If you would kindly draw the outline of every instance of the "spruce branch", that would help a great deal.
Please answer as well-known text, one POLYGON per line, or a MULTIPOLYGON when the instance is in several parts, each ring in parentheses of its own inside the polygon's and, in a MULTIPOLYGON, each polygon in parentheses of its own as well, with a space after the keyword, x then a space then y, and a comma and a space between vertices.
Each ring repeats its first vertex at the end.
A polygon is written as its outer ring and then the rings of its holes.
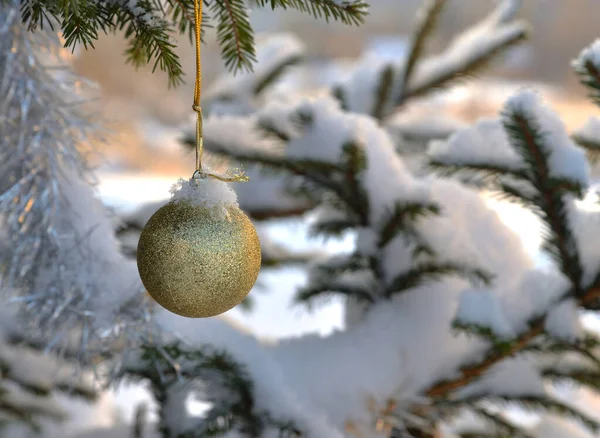
POLYGON ((570 138, 586 151, 588 159, 593 163, 597 163, 600 158, 600 138, 593 138, 589 136, 576 133, 570 138))
POLYGON ((426 60, 415 68, 413 79, 405 86, 406 92, 396 99, 396 104, 400 106, 405 99, 419 97, 437 89, 446 87, 458 79, 474 76, 488 67, 497 56, 503 53, 509 48, 525 40, 528 35, 528 28, 524 23, 517 21, 511 21, 515 11, 508 9, 510 1, 505 1, 498 6, 485 20, 458 36, 442 54, 426 60), (509 11, 509 14, 500 14, 505 10, 509 11))
POLYGON ((415 222, 421 218, 429 217, 440 214, 440 209, 437 204, 429 203, 407 202, 405 203, 396 203, 393 208, 379 226, 379 235, 378 246, 381 248, 387 245, 399 233, 415 224, 415 222))
POLYGON ((256 61, 254 34, 251 24, 245 0, 215 0, 209 4, 209 8, 217 22, 217 38, 221 47, 222 54, 226 67, 235 73, 241 71, 251 71, 253 65, 256 61))
POLYGON ((168 390, 183 379, 190 381, 201 380, 215 386, 218 397, 212 399, 212 407, 197 423, 182 433, 177 433, 176 438, 201 438, 219 436, 230 431, 235 427, 242 435, 253 436, 261 436, 266 427, 274 427, 292 436, 291 431, 297 432, 296 436, 301 436, 300 430, 291 422, 276 419, 267 412, 257 409, 254 397, 254 385, 244 366, 240 364, 227 352, 206 345, 198 349, 191 349, 177 342, 160 346, 146 345, 142 347, 139 361, 124 365, 120 374, 121 378, 149 381, 153 393, 160 406, 160 429, 163 435, 169 437, 173 435, 164 411, 169 399, 168 390))
POLYGON ((583 367, 580 369, 573 369, 566 371, 552 367, 548 367, 541 370, 541 375, 550 380, 556 382, 566 382, 588 387, 598 391, 600 388, 600 367, 596 370, 591 370, 588 368, 583 367))
POLYGON ((448 261, 449 262, 434 262, 420 263, 406 271, 399 274, 392 280, 386 290, 386 297, 389 298, 394 295, 416 287, 430 281, 438 281, 449 275, 454 275, 468 278, 471 282, 487 284, 491 281, 492 276, 483 270, 448 261))
MULTIPOLYGON (((170 36, 174 33, 186 34, 193 39, 193 0, 167 0, 163 2, 156 0, 138 0, 133 8, 129 3, 85 0, 24 0, 21 4, 22 20, 31 32, 49 26, 53 31, 56 24, 65 34, 65 47, 73 49, 80 45, 92 49, 101 32, 106 33, 125 28, 129 41, 126 53, 127 61, 137 67, 154 61, 153 72, 158 68, 167 73, 170 86, 176 86, 184 82, 180 58, 175 52, 176 44, 170 36)), ((202 31, 216 22, 217 38, 226 67, 234 73, 241 71, 251 71, 256 60, 254 33, 250 23, 245 0, 203 0, 211 14, 204 13, 202 31)), ((368 5, 364 1, 339 2, 332 0, 279 0, 271 2, 273 7, 294 8, 326 20, 337 20, 348 25, 364 23, 368 5)), ((263 6, 268 2, 260 0, 259 5, 263 6)))
POLYGON ((577 59, 573 61, 573 67, 580 80, 581 84, 588 88, 589 92, 589 96, 596 105, 600 105, 600 40, 597 40, 595 43, 583 50, 577 59))
MULTIPOLYGON (((508 349, 499 351, 494 348, 490 349, 484 359, 474 364, 466 365, 461 367, 458 377, 440 381, 434 384, 425 391, 426 395, 434 399, 441 400, 445 399, 451 393, 456 390, 464 387, 478 379, 482 376, 495 365, 503 360, 527 349, 544 333, 546 314, 544 314, 531 321, 527 330, 521 334, 513 341, 508 349)), ((579 304, 584 307, 600 298, 600 277, 593 284, 586 292, 583 296, 578 299, 579 304)), ((570 291, 563 296, 570 296, 574 293, 570 291)))
POLYGON ((313 303, 318 299, 322 300, 336 296, 343 296, 354 299, 360 302, 365 302, 371 304, 376 302, 372 292, 374 287, 367 287, 362 284, 352 284, 346 281, 343 281, 338 278, 332 278, 326 279, 324 278, 316 281, 312 281, 306 286, 299 289, 294 298, 294 303, 306 305, 309 309, 313 307, 313 303))
POLYGON ((350 229, 354 229, 360 225, 359 221, 348 217, 344 218, 333 218, 325 220, 321 220, 310 226, 309 235, 312 237, 323 235, 324 236, 339 236, 350 229))
POLYGON ((539 214, 548 227, 547 238, 545 242, 545 247, 560 265, 562 270, 575 287, 576 293, 580 293, 581 287, 582 269, 577 248, 567 217, 567 206, 564 195, 571 195, 581 199, 583 188, 578 182, 552 176, 549 163, 551 150, 545 146, 546 136, 536 120, 522 108, 517 106, 511 106, 506 109, 502 115, 502 121, 512 146, 521 156, 528 167, 528 179, 540 196, 532 200, 532 205, 539 214))
POLYGON ((447 0, 427 0, 425 4, 419 13, 417 27, 413 35, 409 50, 409 54, 404 64, 399 83, 400 89, 398 94, 397 101, 400 105, 404 100, 406 93, 408 84, 411 79, 414 69, 417 64, 418 60, 422 58, 425 45, 435 28, 444 6, 447 0))
POLYGON ((348 25, 359 25, 363 23, 368 13, 368 2, 361 0, 350 0, 341 2, 334 0, 254 0, 254 3, 262 7, 269 5, 274 11, 276 8, 287 9, 295 9, 303 13, 306 13, 318 19, 323 18, 328 22, 332 20, 336 20, 348 25))
POLYGON ((532 395, 512 396, 493 394, 486 394, 463 398, 457 401, 461 404, 470 405, 479 402, 487 402, 499 405, 515 405, 528 410, 536 412, 545 412, 559 415, 563 417, 568 417, 578 421, 594 432, 600 429, 600 424, 597 420, 562 402, 547 396, 532 395))
POLYGON ((432 158, 427 162, 427 168, 438 175, 444 177, 455 176, 464 179, 476 179, 487 183, 491 186, 496 183, 503 177, 510 177, 522 181, 527 181, 527 175, 522 171, 495 163, 469 161, 458 163, 453 163, 449 160, 445 160, 432 158))
MULTIPOLYGON (((472 408, 470 407, 473 412, 480 417, 487 423, 493 425, 495 430, 488 435, 483 436, 490 437, 494 436, 498 437, 502 436, 506 438, 534 438, 532 436, 511 422, 504 416, 500 414, 490 412, 489 410, 480 407, 472 408)), ((461 434, 462 438, 469 435, 461 434)), ((478 436, 482 436, 480 431, 478 436)))
POLYGON ((375 93, 375 101, 370 114, 375 118, 381 121, 387 114, 387 104, 393 89, 394 84, 395 70, 391 65, 386 65, 381 72, 377 87, 375 93))
POLYGON ((127 62, 136 67, 140 67, 154 61, 152 73, 158 68, 168 74, 169 86, 179 86, 183 81, 183 70, 179 58, 174 51, 176 47, 174 40, 170 36, 171 29, 167 21, 159 17, 160 10, 157 10, 148 0, 140 0, 137 5, 145 10, 145 14, 137 15, 126 9, 112 8, 116 28, 124 31, 124 36, 129 39, 126 51, 127 62))

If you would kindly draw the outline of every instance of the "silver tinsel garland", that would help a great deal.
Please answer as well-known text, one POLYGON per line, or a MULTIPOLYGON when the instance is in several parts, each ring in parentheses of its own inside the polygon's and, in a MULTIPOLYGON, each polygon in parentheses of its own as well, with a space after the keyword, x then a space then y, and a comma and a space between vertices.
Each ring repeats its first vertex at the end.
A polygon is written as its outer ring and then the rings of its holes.
POLYGON ((86 357, 112 348, 115 341, 130 340, 149 329, 150 315, 134 262, 127 260, 120 254, 110 221, 90 185, 91 173, 82 150, 91 147, 87 136, 97 131, 95 125, 83 115, 82 100, 75 91, 84 82, 70 72, 68 65, 60 59, 61 44, 57 35, 47 29, 30 32, 22 22, 19 0, 9 0, 0 5, 0 256, 1 293, 4 305, 13 305, 22 315, 23 329, 32 336, 45 341, 49 348, 68 347, 71 353, 86 357))

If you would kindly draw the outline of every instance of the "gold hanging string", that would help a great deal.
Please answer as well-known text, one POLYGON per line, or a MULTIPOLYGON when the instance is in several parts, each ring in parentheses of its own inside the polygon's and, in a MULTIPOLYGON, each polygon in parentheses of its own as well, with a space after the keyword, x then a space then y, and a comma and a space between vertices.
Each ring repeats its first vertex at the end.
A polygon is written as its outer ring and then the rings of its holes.
POLYGON ((202 80, 201 63, 201 35, 202 13, 203 0, 194 0, 195 26, 196 71, 196 76, 194 94, 194 100, 192 108, 197 114, 196 129, 196 169, 192 178, 199 179, 208 177, 227 182, 246 182, 250 180, 243 172, 239 171, 235 173, 229 173, 226 175, 220 175, 204 172, 202 168, 203 140, 203 120, 202 111, 200 105, 202 80))

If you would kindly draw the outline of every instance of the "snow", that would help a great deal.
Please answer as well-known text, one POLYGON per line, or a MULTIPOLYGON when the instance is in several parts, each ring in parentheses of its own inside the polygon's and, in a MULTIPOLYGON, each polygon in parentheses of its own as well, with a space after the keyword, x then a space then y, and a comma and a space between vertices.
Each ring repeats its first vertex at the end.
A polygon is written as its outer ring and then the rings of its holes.
MULTIPOLYGON (((115 312, 135 297, 141 298, 141 286, 135 262, 127 259, 119 253, 119 244, 113 232, 113 226, 104 206, 95 195, 93 187, 80 177, 65 170, 59 180, 59 189, 68 203, 63 208, 63 222, 57 224, 58 244, 64 255, 61 274, 68 278, 79 291, 81 298, 94 313, 93 326, 101 331, 113 327, 115 312), (85 260, 86 270, 81 269, 82 258, 85 260)), ((47 287, 47 282, 55 281, 56 276, 55 267, 49 267, 50 271, 43 270, 37 280, 39 287, 47 287)))
POLYGON ((574 342, 583 337, 583 328, 578 305, 574 299, 565 299, 550 310, 545 322, 545 330, 551 335, 569 342, 574 342))
POLYGON ((462 389, 457 392, 457 397, 467 397, 482 394, 492 394, 509 397, 528 396, 547 396, 544 382, 535 366, 533 357, 522 356, 514 358, 509 358, 492 367, 481 379, 469 386, 462 389))
POLYGON ((293 420, 304 430, 309 434, 316 436, 326 436, 334 438, 340 438, 344 436, 330 424, 319 411, 297 399, 294 393, 289 386, 291 382, 285 378, 280 369, 270 356, 255 338, 234 328, 221 318, 202 320, 187 320, 175 317, 167 312, 159 310, 156 315, 156 321, 170 332, 176 333, 186 342, 194 346, 212 345, 217 348, 225 348, 237 360, 244 364, 254 381, 254 389, 256 409, 267 409, 274 417, 283 421, 293 420))
MULTIPOLYGON (((227 208, 238 208, 237 198, 235 193, 229 184, 209 177, 195 179, 194 177, 188 180, 181 179, 172 187, 171 192, 172 195, 171 202, 177 203, 182 201, 194 206, 203 207, 211 211, 211 214, 227 217, 227 208)), ((204 168, 203 172, 209 172, 208 168, 204 168)))
POLYGON ((600 233, 597 232, 600 226, 600 210, 587 208, 583 201, 569 203, 568 218, 577 247, 580 258, 580 262, 583 268, 583 285, 590 285, 594 280, 600 271, 600 233))
MULTIPOLYGON (((301 135, 291 140, 286 149, 286 157, 294 159, 308 159, 333 164, 338 164, 344 144, 356 140, 356 127, 354 123, 355 119, 351 117, 343 117, 338 102, 332 99, 322 98, 307 98, 298 104, 288 109, 288 117, 292 117, 297 114, 307 114, 312 119, 308 126, 301 135), (293 112, 289 111, 293 108, 293 112)), ((265 110, 269 111, 268 104, 265 110)))
POLYGON ((461 121, 446 115, 440 114, 432 115, 428 114, 417 117, 413 116, 406 116, 402 111, 396 114, 398 115, 391 116, 386 122, 385 126, 390 132, 401 136, 405 139, 411 141, 428 141, 434 139, 445 139, 460 129, 466 128, 468 125, 461 121))
POLYGON ((431 201, 440 206, 441 215, 424 218, 417 227, 425 239, 437 252, 441 260, 459 261, 469 266, 485 269, 495 276, 494 285, 499 288, 522 276, 533 264, 529 255, 524 251, 521 239, 501 221, 497 213, 490 208, 478 192, 451 180, 431 179, 430 184, 432 195, 431 201))
MULTIPOLYGON (((253 68, 253 73, 244 72, 236 75, 223 75, 203 93, 205 100, 210 101, 226 100, 228 101, 235 100, 244 102, 253 97, 257 90, 257 85, 263 82, 274 69, 285 62, 302 57, 305 49, 303 44, 297 37, 290 33, 274 33, 272 34, 257 34, 255 39, 257 47, 256 57, 257 61, 253 68)), ((232 108, 229 104, 227 110, 232 108)))
MULTIPOLYGON (((230 115, 211 115, 205 119, 203 124, 204 144, 205 150, 232 154, 241 153, 250 155, 254 153, 276 153, 275 144, 264 137, 256 128, 257 121, 255 117, 245 117, 230 115)), ((191 132, 190 130, 187 137, 191 137, 191 132)))
POLYGON ((593 438, 594 436, 571 421, 559 417, 551 416, 545 416, 533 431, 534 436, 541 438, 563 438, 567 437, 572 438, 593 438))
POLYGON ((461 165, 467 165, 490 164, 510 170, 520 170, 524 168, 523 160, 510 145, 508 137, 500 121, 496 119, 481 119, 472 126, 457 131, 446 141, 432 141, 428 149, 428 153, 433 160, 446 164, 461 165))
POLYGON ((590 62, 597 67, 600 67, 600 39, 597 39, 590 45, 584 49, 582 51, 577 58, 577 59, 573 61, 574 66, 579 66, 583 67, 586 63, 590 62))
MULTIPOLYGON (((576 131, 573 134, 585 141, 586 140, 595 143, 600 143, 600 118, 594 116, 590 116, 587 120, 583 127, 576 131)), ((599 39, 598 42, 600 43, 599 39)), ((599 49, 600 45, 599 43, 599 49)))
MULTIPOLYGON (((374 115, 376 108, 379 88, 382 84, 383 74, 386 69, 392 69, 392 79, 400 68, 398 61, 394 62, 379 55, 374 53, 367 53, 362 56, 353 68, 346 70, 345 74, 338 83, 333 84, 334 87, 340 87, 343 92, 344 102, 350 112, 369 114, 374 115)), ((390 110, 394 103, 389 101, 389 96, 383 107, 386 113, 390 110)), ((390 86, 393 84, 393 78, 390 86)))
POLYGON ((505 315, 505 312, 497 296, 491 290, 481 289, 467 289, 461 295, 458 310, 456 316, 458 322, 464 324, 473 324, 478 326, 488 328, 496 335, 501 338, 508 339, 515 337, 515 333, 505 315))
POLYGON ((574 144, 569 135, 564 124, 558 115, 545 104, 539 94, 532 90, 526 89, 509 98, 505 105, 505 111, 506 117, 511 117, 511 114, 523 113, 537 125, 543 134, 544 138, 540 145, 549 156, 548 163, 550 177, 565 178, 585 186, 589 185, 589 167, 584 150, 574 144))
POLYGON ((519 332, 525 331, 528 327, 528 321, 533 317, 539 316, 551 308, 551 306, 567 293, 571 285, 570 281, 560 272, 554 269, 548 270, 533 268, 524 272, 509 285, 510 290, 500 297, 505 309, 510 309, 506 316, 513 328, 519 332))

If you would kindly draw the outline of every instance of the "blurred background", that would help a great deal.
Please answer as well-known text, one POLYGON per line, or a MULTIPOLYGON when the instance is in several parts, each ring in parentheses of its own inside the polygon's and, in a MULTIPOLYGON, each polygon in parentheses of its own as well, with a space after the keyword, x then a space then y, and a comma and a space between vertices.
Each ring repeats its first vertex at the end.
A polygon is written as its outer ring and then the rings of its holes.
MULTIPOLYGON (((77 72, 98 84, 98 98, 90 104, 101 114, 109 130, 106 142, 97 148, 94 163, 98 168, 99 193, 105 203, 122 213, 133 210, 145 202, 167 199, 170 186, 180 177, 190 177, 195 157, 179 143, 183 130, 193 126, 192 100, 193 90, 194 56, 191 45, 185 36, 175 36, 186 74, 186 84, 175 89, 168 89, 166 75, 147 68, 137 70, 124 62, 124 39, 118 36, 101 36, 94 50, 77 52, 73 60, 77 72)), ((599 37, 600 10, 596 0, 524 0, 520 16, 532 25, 530 40, 510 50, 481 75, 424 100, 412 99, 402 109, 404 116, 424 119, 434 113, 459 122, 471 122, 481 117, 496 115, 507 97, 524 86, 533 85, 560 115, 570 131, 580 128, 597 111, 585 94, 570 66, 571 60, 588 44, 599 37)), ((415 15, 422 2, 418 0, 372 0, 370 14, 365 25, 359 28, 317 21, 310 17, 292 11, 274 12, 268 9, 252 11, 255 31, 262 33, 292 33, 305 43, 307 56, 298 66, 290 68, 285 78, 307 88, 325 87, 336 81, 353 61, 368 53, 387 58, 402 59, 415 23, 415 15)), ((290 305, 295 288, 304 281, 304 272, 291 266, 262 273, 257 288, 252 293, 254 304, 252 311, 234 309, 227 314, 262 337, 273 338, 313 333, 324 335, 343 326, 342 308, 337 302, 332 302, 311 312, 290 305)), ((449 0, 426 52, 431 53, 441 51, 452 37, 482 19, 494 6, 494 0, 449 0)), ((325 249, 336 252, 352 250, 352 236, 326 242, 308 239, 304 221, 287 219, 268 221, 269 235, 275 241, 297 250, 325 249)), ((526 247, 534 254, 540 242, 536 219, 519 208, 499 203, 493 205, 503 220, 521 236, 526 247)), ((203 53, 204 90, 208 90, 214 81, 228 74, 223 66, 214 37, 209 30, 203 53)), ((136 404, 150 400, 141 388, 122 388, 113 396, 118 410, 126 421, 131 421, 136 404)))

